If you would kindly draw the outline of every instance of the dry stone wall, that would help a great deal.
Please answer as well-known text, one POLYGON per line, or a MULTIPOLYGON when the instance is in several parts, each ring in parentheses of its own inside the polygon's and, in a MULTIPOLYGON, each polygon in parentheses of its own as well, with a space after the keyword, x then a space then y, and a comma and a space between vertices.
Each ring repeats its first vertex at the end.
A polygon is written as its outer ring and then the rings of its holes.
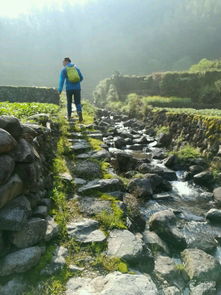
POLYGON ((17 118, 8 116, 0 116, 0 266, 1 264, 0 277, 1 277, 26 271, 36 265, 41 257, 42 249, 39 245, 40 242, 50 240, 53 236, 53 232, 57 232, 57 227, 52 218, 48 216, 49 211, 52 205, 48 195, 48 191, 52 185, 52 177, 50 171, 50 164, 53 157, 53 149, 54 143, 56 137, 54 133, 58 130, 54 123, 47 122, 46 127, 34 124, 22 124, 17 118))
POLYGON ((59 96, 57 91, 55 88, 37 87, 25 87, 5 86, 0 86, 0 101, 19 102, 35 102, 48 103, 59 104, 59 96))
POLYGON ((134 93, 145 96, 167 96, 186 97, 191 98, 194 103, 202 102, 203 103, 211 103, 211 99, 208 101, 203 101, 209 96, 215 95, 217 100, 213 103, 220 103, 221 99, 220 94, 220 89, 216 89, 216 85, 219 85, 221 78, 221 71, 210 71, 206 72, 199 72, 195 73, 185 72, 174 72, 154 73, 150 75, 137 76, 119 75, 114 75, 110 78, 101 81, 97 86, 93 94, 95 103, 99 106, 105 106, 108 101, 124 101, 128 94, 134 93), (207 94, 206 98, 203 97, 207 94))

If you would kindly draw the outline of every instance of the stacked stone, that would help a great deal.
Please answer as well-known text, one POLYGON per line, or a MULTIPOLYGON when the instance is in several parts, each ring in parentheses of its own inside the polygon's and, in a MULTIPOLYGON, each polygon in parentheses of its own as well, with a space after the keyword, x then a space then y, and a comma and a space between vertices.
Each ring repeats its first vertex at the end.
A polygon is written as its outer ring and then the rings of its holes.
POLYGON ((46 151, 51 151, 51 139, 50 141, 51 129, 33 124, 22 124, 17 118, 8 116, 0 116, 0 266, 0 277, 25 272, 37 264, 40 259, 42 252, 42 248, 38 246, 39 242, 48 240, 54 235, 52 234, 56 227, 52 218, 47 216, 51 206, 51 201, 47 196, 47 192, 46 188, 50 187, 50 180, 48 167, 46 151))

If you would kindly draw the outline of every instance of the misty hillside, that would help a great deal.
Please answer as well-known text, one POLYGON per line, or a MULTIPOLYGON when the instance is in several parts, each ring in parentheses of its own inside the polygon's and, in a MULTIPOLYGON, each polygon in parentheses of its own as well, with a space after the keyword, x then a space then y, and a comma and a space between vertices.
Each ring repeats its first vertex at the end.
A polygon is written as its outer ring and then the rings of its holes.
POLYGON ((73 5, 66 3, 62 8, 54 6, 37 11, 33 11, 31 15, 25 15, 14 18, 0 18, 0 66, 1 70, 0 79, 0 85, 18 85, 57 86, 58 75, 60 70, 63 57, 68 56, 80 67, 85 77, 83 87, 85 96, 90 96, 92 91, 100 80, 111 75, 115 70, 123 74, 147 74, 155 71, 176 70, 185 70, 203 58, 213 59, 220 57, 221 34, 220 36, 221 22, 220 16, 221 6, 220 0, 184 0, 180 1, 174 0, 149 0, 145 1, 123 0, 116 1, 110 0, 92 0, 83 5, 77 4, 73 5))

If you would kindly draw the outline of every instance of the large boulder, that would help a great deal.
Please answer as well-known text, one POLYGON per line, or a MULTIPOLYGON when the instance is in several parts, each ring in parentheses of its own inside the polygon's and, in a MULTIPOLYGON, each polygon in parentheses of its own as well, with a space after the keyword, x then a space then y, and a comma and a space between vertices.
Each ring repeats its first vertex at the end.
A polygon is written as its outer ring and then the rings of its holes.
POLYGON ((182 259, 184 263, 186 272, 191 280, 196 280, 197 282, 216 281, 220 280, 221 272, 221 266, 217 260, 212 256, 199 249, 185 249, 181 254, 182 259))
POLYGON ((106 277, 98 277, 94 279, 78 277, 72 278, 69 280, 66 286, 66 295, 81 295, 85 294, 90 295, 120 295, 118 294, 127 295, 155 295, 159 294, 156 286, 149 275, 145 275, 137 274, 139 275, 124 274, 117 272, 108 274, 106 277))
POLYGON ((1 208, 11 200, 18 196, 19 195, 23 192, 23 183, 19 176, 16 173, 15 175, 11 177, 7 183, 1 186, 0 187, 0 208, 1 208))
POLYGON ((100 167, 98 163, 91 161, 83 161, 77 163, 75 168, 74 169, 74 173, 77 177, 85 179, 92 179, 101 178, 102 176, 101 168, 100 167))
POLYGON ((167 256, 170 252, 170 251, 167 245, 155 232, 146 230, 143 234, 143 239, 146 245, 151 249, 152 253, 156 254, 157 253, 167 254, 167 256))
POLYGON ((17 144, 16 140, 12 137, 10 133, 9 133, 3 129, 0 128, 0 154, 5 153, 7 153, 11 151, 15 148, 17 144))
POLYGON ((120 172, 126 172, 130 170, 134 170, 136 168, 140 161, 129 154, 120 150, 113 150, 112 154, 115 158, 114 166, 117 171, 120 172))
POLYGON ((209 171, 204 171, 194 175, 193 179, 196 184, 210 188, 212 183, 213 183, 214 179, 212 173, 209 171))
POLYGON ((127 188, 129 192, 139 198, 139 197, 143 198, 147 198, 148 199, 153 195, 153 191, 150 179, 148 178, 135 178, 137 179, 133 179, 128 183, 128 187, 127 188))
POLYGON ((15 232, 10 235, 10 237, 12 244, 16 246, 18 248, 26 248, 34 245, 38 243, 43 240, 44 240, 46 232, 47 227, 47 223, 46 220, 38 218, 32 218, 24 225, 21 231, 15 232))
POLYGON ((11 157, 8 155, 1 155, 0 158, 0 185, 5 183, 10 177, 11 176, 15 166, 15 162, 12 157, 11 157))
POLYGON ((13 231, 20 231, 23 227, 31 213, 31 210, 30 203, 26 197, 22 196, 10 201, 7 205, 0 209, 0 230, 13 231))
POLYGON ((184 270, 183 272, 184 267, 179 265, 177 266, 173 260, 173 259, 167 256, 157 256, 156 260, 155 261, 155 266, 154 271, 158 279, 163 282, 166 280, 168 283, 176 286, 181 289, 183 289, 185 285, 186 276, 184 270))
POLYGON ((99 229, 99 225, 98 221, 92 219, 88 219, 84 218, 84 219, 74 222, 68 223, 67 225, 67 229, 69 237, 74 238, 76 241, 84 243, 97 242, 103 242, 106 238, 105 234, 100 230, 99 229))
POLYGON ((206 217, 207 219, 212 222, 217 223, 221 223, 221 210, 215 209, 211 209, 207 212, 206 217))
POLYGON ((134 234, 127 230, 114 230, 110 232, 108 240, 108 246, 107 255, 120 258, 134 265, 136 265, 144 271, 152 271, 153 267, 153 258, 148 248, 144 246, 144 244, 140 236, 134 234))
POLYGON ((42 252, 40 247, 36 246, 36 247, 27 248, 11 253, 7 255, 3 258, 0 261, 1 268, 0 269, 0 276, 7 276, 12 274, 25 272, 27 271, 36 265, 39 261, 41 257, 42 252))
POLYGON ((183 235, 179 230, 176 225, 177 222, 176 217, 172 210, 165 210, 154 213, 149 220, 149 224, 150 230, 156 232, 167 244, 169 246, 177 248, 183 249, 187 246, 186 241, 183 235))
POLYGON ((9 116, 3 115, 1 116, 0 117, 0 128, 4 129, 5 130, 11 134, 15 139, 17 139, 21 136, 22 132, 22 127, 19 120, 16 118, 12 116, 9 116))

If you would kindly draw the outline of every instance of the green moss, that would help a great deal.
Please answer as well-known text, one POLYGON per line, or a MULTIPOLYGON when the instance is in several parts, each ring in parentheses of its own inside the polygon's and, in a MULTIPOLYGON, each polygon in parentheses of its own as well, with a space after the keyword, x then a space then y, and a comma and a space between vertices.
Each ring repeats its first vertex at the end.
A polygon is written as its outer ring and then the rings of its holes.
POLYGON ((105 210, 101 212, 96 215, 96 219, 103 225, 106 230, 116 228, 123 229, 127 229, 124 219, 124 213, 120 208, 116 201, 114 202, 112 202, 111 209, 112 207, 112 212, 105 210))
POLYGON ((120 259, 115 257, 110 257, 105 255, 101 255, 99 256, 98 256, 94 263, 95 266, 101 266, 106 270, 110 272, 117 271, 119 271, 123 273, 128 273, 128 268, 127 264, 120 259))

